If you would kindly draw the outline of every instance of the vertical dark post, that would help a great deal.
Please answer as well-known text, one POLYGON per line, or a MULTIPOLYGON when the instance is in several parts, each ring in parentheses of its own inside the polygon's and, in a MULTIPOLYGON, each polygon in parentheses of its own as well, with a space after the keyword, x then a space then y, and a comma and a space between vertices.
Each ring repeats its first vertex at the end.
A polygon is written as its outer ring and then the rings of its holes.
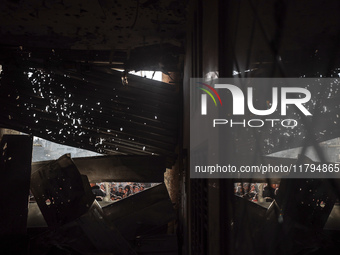
MULTIPOLYGON (((233 20, 232 1, 228 0, 219 0, 219 6, 218 21, 219 45, 218 49, 219 61, 218 63, 219 67, 219 78, 230 78, 233 74, 234 57, 233 46, 233 41, 237 38, 233 38, 233 28, 232 30, 233 20)), ((232 179, 219 179, 219 194, 220 212, 219 216, 220 224, 220 254, 232 254, 232 234, 231 230, 232 214, 232 197, 233 193, 232 186, 232 179)), ((234 153, 231 140, 233 134, 229 134, 227 141, 220 143, 219 151, 224 153, 224 159, 228 162, 234 153)))
POLYGON ((32 149, 32 139, 30 136, 22 135, 3 135, 0 145, 0 180, 1 178, 0 192, 0 254, 27 254, 27 236, 26 238, 27 228, 28 202, 30 183, 32 149))
POLYGON ((233 67, 234 63, 233 58, 234 55, 232 42, 233 44, 232 21, 232 5, 229 0, 219 0, 219 6, 218 21, 219 29, 218 27, 219 39, 219 78, 231 78, 233 75, 233 67))

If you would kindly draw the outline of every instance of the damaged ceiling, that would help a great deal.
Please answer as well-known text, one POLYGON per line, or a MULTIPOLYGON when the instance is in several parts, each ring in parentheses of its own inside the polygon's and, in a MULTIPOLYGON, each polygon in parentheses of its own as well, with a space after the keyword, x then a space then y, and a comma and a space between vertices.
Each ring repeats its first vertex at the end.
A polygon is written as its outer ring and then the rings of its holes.
POLYGON ((35 1, 20 0, 16 1, 5 1, 0 7, 0 64, 14 59, 29 58, 31 62, 43 63, 45 67, 51 64, 64 69, 79 67, 79 63, 86 63, 86 68, 90 65, 107 66, 128 70, 152 70, 166 73, 180 70, 182 61, 186 14, 185 9, 185 2, 173 0, 161 1, 148 0, 144 1, 134 0, 124 1, 120 0, 110 1, 105 0, 84 2, 79 0, 70 2, 47 0, 35 1))
POLYGON ((31 47, 88 50, 126 50, 141 46, 164 43, 171 43, 179 46, 183 37, 185 26, 185 1, 171 0, 160 1, 156 0, 108 0, 88 1, 76 0, 72 1, 54 0, 10 0, 2 2, 0 7, 1 19, 0 26, 1 36, 0 43, 10 45, 20 45, 31 47))
POLYGON ((161 1, 150 0, 142 1, 136 0, 124 1, 120 0, 78 1, 41 0, 33 1, 21 0, 15 1, 3 1, 0 7, 0 64, 2 68, 0 84, 1 93, 0 110, 1 117, 0 127, 6 127, 37 136, 59 143, 90 150, 105 154, 124 155, 161 155, 167 157, 167 166, 171 167, 176 157, 174 152, 177 141, 179 102, 179 95, 174 81, 170 84, 132 76, 126 73, 130 70, 146 70, 161 71, 172 79, 170 72, 178 72, 181 68, 185 22, 185 2, 173 0, 161 1), (127 75, 129 85, 123 86, 122 77, 127 75), (112 70, 112 68, 125 69, 124 73, 112 70))
POLYGON ((55 142, 71 146, 90 150, 105 154, 126 155, 162 155, 167 157, 167 167, 171 166, 176 157, 174 151, 177 143, 178 107, 178 95, 174 85, 154 81, 144 78, 129 76, 129 83, 126 87, 122 85, 120 72, 109 69, 105 72, 101 69, 83 76, 44 71, 40 69, 16 67, 12 69, 5 70, 2 74, 0 86, 2 92, 0 96, 0 106, 1 126, 10 128, 30 134, 55 142))

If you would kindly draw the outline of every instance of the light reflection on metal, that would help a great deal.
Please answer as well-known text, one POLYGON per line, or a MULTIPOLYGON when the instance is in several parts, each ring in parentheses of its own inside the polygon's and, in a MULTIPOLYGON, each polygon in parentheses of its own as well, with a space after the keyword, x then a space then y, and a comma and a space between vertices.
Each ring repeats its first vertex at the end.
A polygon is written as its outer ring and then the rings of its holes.
POLYGON ((123 86, 128 85, 127 71, 125 70, 122 74, 122 78, 121 76, 123 86))

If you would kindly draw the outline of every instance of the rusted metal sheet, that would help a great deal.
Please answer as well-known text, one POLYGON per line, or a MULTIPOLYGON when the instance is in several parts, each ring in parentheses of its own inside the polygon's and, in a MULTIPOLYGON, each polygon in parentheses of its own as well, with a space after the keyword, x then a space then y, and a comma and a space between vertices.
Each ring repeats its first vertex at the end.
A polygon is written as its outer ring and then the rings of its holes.
POLYGON ((62 225, 79 217, 89 209, 94 199, 89 183, 86 177, 82 177, 68 154, 66 154, 58 159, 43 166, 31 175, 31 190, 48 225, 54 227, 62 225))
MULTIPOLYGON (((164 157, 154 156, 126 156, 119 155, 115 156, 103 156, 95 157, 73 158, 73 161, 80 173, 86 175, 90 182, 114 181, 117 182, 135 182, 156 183, 164 181, 164 173, 166 169, 164 157)), ((32 164, 32 173, 33 173, 42 166, 49 163, 51 161, 45 161, 41 162, 36 162, 32 164)))
POLYGON ((1 194, 0 199, 0 245, 1 254, 8 250, 10 254, 24 254, 25 247, 27 246, 26 239, 26 231, 28 207, 28 200, 30 183, 31 167, 32 145, 32 139, 30 136, 22 135, 3 135, 0 145, 0 176, 1 180, 0 191, 1 194))
POLYGON ((144 191, 128 197, 103 208, 103 210, 109 221, 116 226, 124 237, 129 240, 135 240, 136 236, 142 235, 144 233, 162 226, 175 219, 175 212, 168 194, 165 184, 161 184, 144 191))

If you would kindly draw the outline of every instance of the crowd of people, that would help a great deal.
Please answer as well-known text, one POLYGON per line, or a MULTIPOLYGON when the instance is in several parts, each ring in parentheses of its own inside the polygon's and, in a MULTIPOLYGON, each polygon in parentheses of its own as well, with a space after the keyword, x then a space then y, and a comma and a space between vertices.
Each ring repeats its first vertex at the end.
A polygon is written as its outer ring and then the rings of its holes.
POLYGON ((96 196, 96 199, 100 201, 104 199, 104 197, 108 197, 108 192, 110 193, 109 196, 110 200, 113 201, 119 200, 121 199, 140 192, 144 190, 153 186, 155 184, 147 183, 146 183, 124 182, 109 182, 108 185, 108 190, 106 187, 105 183, 91 183, 91 187, 92 191, 96 196))
POLYGON ((263 201, 271 202, 276 196, 278 192, 279 188, 279 184, 272 184, 268 185, 267 183, 248 183, 244 182, 246 183, 235 183, 234 189, 234 193, 237 195, 257 203, 258 199, 259 201, 260 190, 262 191, 262 195, 263 201))

